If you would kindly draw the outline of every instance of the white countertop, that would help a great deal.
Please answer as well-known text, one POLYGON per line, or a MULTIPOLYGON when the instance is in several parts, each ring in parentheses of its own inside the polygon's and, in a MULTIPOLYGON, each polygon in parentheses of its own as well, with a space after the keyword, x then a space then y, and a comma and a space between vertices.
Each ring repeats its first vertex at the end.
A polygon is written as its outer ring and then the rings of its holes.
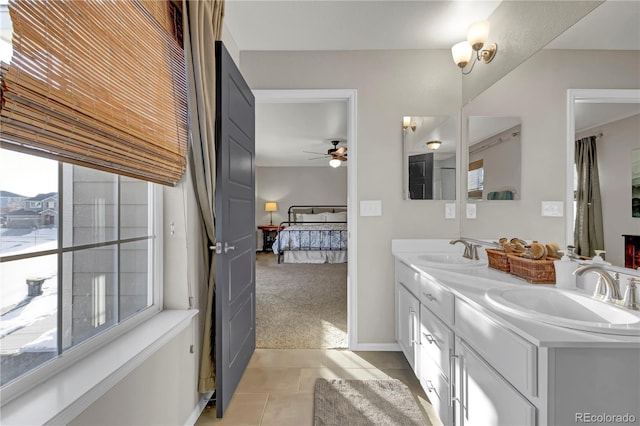
POLYGON ((472 305, 499 323, 537 346, 546 347, 635 347, 640 348, 640 336, 619 335, 582 331, 538 322, 510 314, 492 305, 485 297, 485 293, 488 289, 507 286, 536 286, 540 284, 532 284, 509 274, 487 267, 480 267, 450 270, 413 264, 410 260, 419 254, 430 253, 462 253, 463 247, 458 244, 453 246, 449 244, 448 240, 392 240, 392 253, 397 259, 418 272, 424 275, 430 276, 449 288, 454 295, 472 305))

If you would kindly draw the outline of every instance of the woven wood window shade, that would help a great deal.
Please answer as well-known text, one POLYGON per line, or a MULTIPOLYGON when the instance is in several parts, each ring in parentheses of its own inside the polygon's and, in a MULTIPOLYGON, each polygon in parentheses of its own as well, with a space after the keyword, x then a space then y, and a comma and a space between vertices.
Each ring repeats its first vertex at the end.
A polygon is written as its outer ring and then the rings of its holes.
POLYGON ((0 138, 2 147, 173 186, 182 176, 186 167, 187 131, 186 75, 183 50, 172 34, 175 25, 169 1, 36 1, 11 1, 9 7, 13 28, 14 55, 10 64, 2 64, 2 104, 0 112, 0 138))

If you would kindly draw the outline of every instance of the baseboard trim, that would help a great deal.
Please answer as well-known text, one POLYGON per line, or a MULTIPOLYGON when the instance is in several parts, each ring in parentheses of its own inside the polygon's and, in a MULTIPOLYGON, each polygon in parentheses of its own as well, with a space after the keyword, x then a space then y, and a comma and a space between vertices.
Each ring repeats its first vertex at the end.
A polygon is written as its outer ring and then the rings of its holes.
POLYGON ((398 343, 358 343, 354 348, 350 348, 350 350, 355 351, 402 351, 398 343))
POLYGON ((197 404, 194 408, 191 414, 185 423, 185 425, 194 425, 204 410, 208 402, 212 396, 214 392, 209 392, 204 394, 200 394, 199 400, 197 404))

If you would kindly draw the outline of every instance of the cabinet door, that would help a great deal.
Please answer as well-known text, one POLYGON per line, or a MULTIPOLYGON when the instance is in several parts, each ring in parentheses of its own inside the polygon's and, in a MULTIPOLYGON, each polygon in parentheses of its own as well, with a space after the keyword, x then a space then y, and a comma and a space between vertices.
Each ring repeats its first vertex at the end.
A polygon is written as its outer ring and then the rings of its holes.
POLYGON ((456 383, 455 395, 459 410, 456 414, 456 424, 485 426, 496 425, 519 425, 523 426, 535 424, 535 407, 460 339, 456 339, 456 383))
POLYGON ((416 364, 418 347, 419 317, 419 300, 402 285, 398 285, 397 313, 398 329, 398 341, 404 354, 412 369, 416 372, 416 364))

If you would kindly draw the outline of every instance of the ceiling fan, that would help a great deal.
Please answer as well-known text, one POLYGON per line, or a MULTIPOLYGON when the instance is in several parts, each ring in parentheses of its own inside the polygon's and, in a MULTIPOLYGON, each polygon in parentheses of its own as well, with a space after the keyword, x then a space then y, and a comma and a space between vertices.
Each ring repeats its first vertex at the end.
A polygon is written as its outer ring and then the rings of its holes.
POLYGON ((338 144, 341 142, 338 140, 333 140, 331 141, 333 148, 328 149, 327 153, 325 154, 317 152, 303 151, 307 153, 322 155, 319 157, 310 158, 309 160, 324 158, 330 158, 333 160, 337 160, 345 162, 347 161, 347 147, 344 146, 338 147, 338 144))

